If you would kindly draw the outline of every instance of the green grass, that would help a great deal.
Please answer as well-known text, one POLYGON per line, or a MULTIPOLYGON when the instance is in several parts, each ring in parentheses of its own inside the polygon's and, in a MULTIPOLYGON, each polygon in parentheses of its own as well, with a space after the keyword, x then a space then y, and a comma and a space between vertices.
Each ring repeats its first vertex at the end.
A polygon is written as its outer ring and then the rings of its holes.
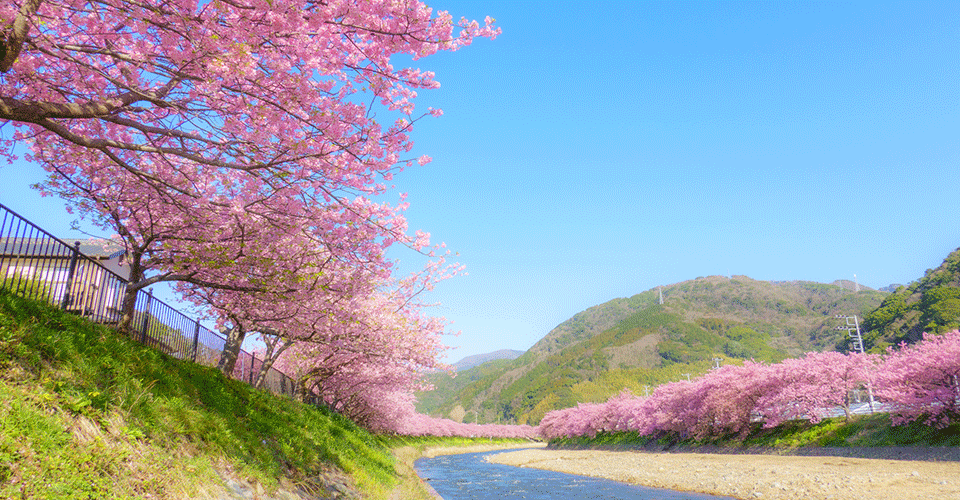
POLYGON ((757 425, 747 435, 734 435, 705 440, 686 439, 676 435, 644 436, 632 432, 610 433, 599 433, 595 436, 558 439, 551 440, 549 445, 557 447, 656 447, 667 448, 680 447, 685 448, 714 447, 751 448, 758 447, 785 450, 806 447, 871 447, 894 446, 960 446, 960 423, 955 423, 945 428, 938 428, 918 422, 896 426, 892 425, 889 414, 855 416, 849 422, 842 418, 826 419, 816 424, 803 421, 792 421, 770 429, 764 429, 757 425))
POLYGON ((337 415, 256 389, 223 376, 215 369, 175 359, 115 333, 36 301, 26 300, 0 289, 0 498, 181 498, 194 496, 225 476, 262 485, 267 491, 280 486, 318 491, 323 487, 321 477, 343 470, 365 498, 385 498, 399 481, 390 444, 337 415))

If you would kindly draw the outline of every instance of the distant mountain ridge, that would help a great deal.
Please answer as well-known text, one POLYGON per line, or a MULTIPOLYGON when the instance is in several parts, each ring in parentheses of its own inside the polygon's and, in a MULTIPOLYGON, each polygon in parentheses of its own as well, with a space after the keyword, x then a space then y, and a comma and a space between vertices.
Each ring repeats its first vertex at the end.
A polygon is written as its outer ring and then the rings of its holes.
POLYGON ((502 359, 511 360, 515 359, 524 354, 524 351, 506 349, 502 349, 493 352, 468 356, 451 365, 459 371, 467 370, 488 362, 502 359))
POLYGON ((877 307, 888 294, 864 287, 846 279, 830 284, 799 281, 765 282, 742 276, 710 276, 655 288, 628 298, 615 299, 582 311, 553 329, 523 355, 513 360, 499 360, 462 371, 454 378, 439 376, 432 381, 440 391, 436 394, 423 393, 418 410, 436 415, 463 414, 464 421, 537 423, 545 412, 586 402, 602 401, 625 389, 641 394, 655 385, 708 370, 716 364, 745 359, 776 361, 808 351, 833 350, 840 344, 844 333, 836 330, 838 314, 863 316, 877 307), (661 288, 665 303, 658 303, 661 288))

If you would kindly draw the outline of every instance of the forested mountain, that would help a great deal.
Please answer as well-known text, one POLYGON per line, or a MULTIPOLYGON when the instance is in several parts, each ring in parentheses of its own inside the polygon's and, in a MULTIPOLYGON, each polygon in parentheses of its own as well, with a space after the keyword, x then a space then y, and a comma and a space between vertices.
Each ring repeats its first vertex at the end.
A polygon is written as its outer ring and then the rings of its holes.
MULTIPOLYGON (((463 388, 496 371, 510 361, 522 355, 524 351, 506 350, 500 350, 490 353, 466 357, 452 365, 458 370, 454 378, 447 372, 438 372, 427 376, 427 380, 436 386, 433 390, 417 393, 417 408, 420 413, 439 415, 438 410, 449 402, 457 399, 457 395, 463 388)), ((460 413, 462 409, 453 411, 443 412, 450 418, 461 421, 463 417, 460 413)), ((470 422, 476 422, 474 417, 470 422)))
POLYGON ((830 284, 797 281, 785 282, 762 282, 743 276, 711 276, 655 288, 629 298, 616 299, 583 311, 552 330, 521 357, 511 361, 501 360, 458 373, 457 377, 439 376, 433 381, 439 389, 435 394, 421 393, 418 408, 421 412, 461 417, 468 421, 537 423, 547 411, 573 406, 580 402, 599 402, 625 389, 641 394, 658 384, 707 371, 712 365, 742 359, 777 361, 809 351, 831 350, 841 344, 846 333, 835 328, 843 322, 834 318, 837 314, 862 316, 876 308, 888 294, 862 287, 856 292, 853 282, 841 281, 830 284))
POLYGON ((512 360, 522 355, 524 351, 511 350, 507 349, 503 349, 493 352, 465 357, 452 365, 460 371, 469 369, 491 361, 502 359, 512 360))
POLYGON ((913 343, 921 339, 923 332, 940 333, 960 328, 960 248, 950 253, 939 267, 927 270, 923 277, 905 287, 901 287, 885 298, 880 307, 867 316, 864 321, 864 340, 865 348, 874 352, 883 352, 887 346, 903 342, 913 343))

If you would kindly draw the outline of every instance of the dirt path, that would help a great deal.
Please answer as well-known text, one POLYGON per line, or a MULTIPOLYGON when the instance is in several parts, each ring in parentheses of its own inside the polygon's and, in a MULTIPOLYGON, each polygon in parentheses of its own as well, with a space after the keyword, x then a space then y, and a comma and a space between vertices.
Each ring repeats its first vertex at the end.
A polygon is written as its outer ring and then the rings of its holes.
POLYGON ((560 450, 529 449, 488 456, 491 462, 606 478, 648 486, 729 496, 740 499, 815 500, 933 500, 960 499, 960 462, 875 459, 823 456, 743 455, 683 453, 654 453, 638 451, 560 450))

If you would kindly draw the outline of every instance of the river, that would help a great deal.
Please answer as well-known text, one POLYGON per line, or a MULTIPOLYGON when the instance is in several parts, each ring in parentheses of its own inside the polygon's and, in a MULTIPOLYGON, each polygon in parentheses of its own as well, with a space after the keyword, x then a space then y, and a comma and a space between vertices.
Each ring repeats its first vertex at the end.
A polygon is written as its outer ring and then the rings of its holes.
POLYGON ((714 500, 731 498, 645 487, 609 480, 542 470, 489 463, 483 457, 496 452, 457 454, 418 459, 414 464, 418 475, 429 483, 444 500, 511 500, 515 499, 536 500, 714 500))

